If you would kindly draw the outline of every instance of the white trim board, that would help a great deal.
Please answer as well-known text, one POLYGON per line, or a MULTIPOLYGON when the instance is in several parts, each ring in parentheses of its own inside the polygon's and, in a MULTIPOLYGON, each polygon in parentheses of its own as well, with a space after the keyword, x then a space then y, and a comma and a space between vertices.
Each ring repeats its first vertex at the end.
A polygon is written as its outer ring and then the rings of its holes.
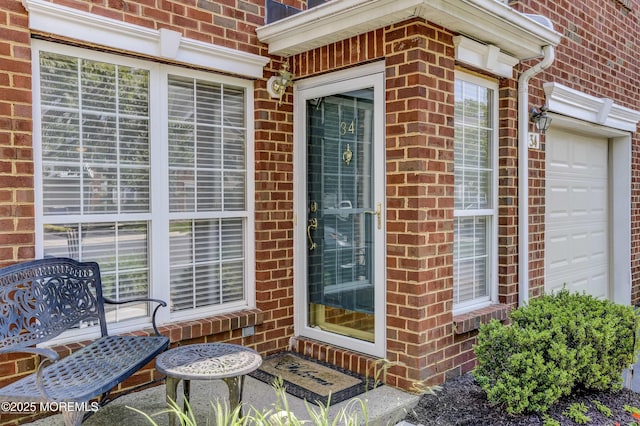
POLYGON ((513 78, 513 67, 519 63, 518 59, 514 57, 501 52, 497 46, 480 43, 463 36, 454 36, 453 41, 455 48, 455 58, 456 60, 479 69, 481 69, 502 77, 513 78))
POLYGON ((40 0, 22 0, 23 5, 29 13, 29 28, 32 30, 147 56, 164 58, 183 63, 207 68, 254 79, 263 77, 263 69, 270 59, 265 57, 184 37, 179 32, 168 29, 151 29, 40 0))
POLYGON ((569 117, 575 118, 614 129, 630 132, 635 132, 640 118, 640 111, 627 108, 615 103, 611 98, 598 98, 568 87, 558 83, 552 82, 548 82, 543 85, 547 99, 547 105, 550 111, 569 117))

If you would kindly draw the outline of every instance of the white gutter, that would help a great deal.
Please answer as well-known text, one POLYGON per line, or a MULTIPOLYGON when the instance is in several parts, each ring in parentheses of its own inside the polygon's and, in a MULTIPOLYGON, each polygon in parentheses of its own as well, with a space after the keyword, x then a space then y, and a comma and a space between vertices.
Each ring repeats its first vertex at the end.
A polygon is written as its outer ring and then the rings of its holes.
POLYGON ((527 304, 529 299, 529 180, 529 169, 528 165, 529 157, 528 137, 529 119, 529 82, 532 77, 550 66, 555 58, 555 48, 551 45, 547 45, 542 48, 543 58, 539 63, 523 72, 519 78, 518 85, 518 150, 519 154, 518 173, 518 192, 519 196, 518 205, 518 231, 519 239, 518 259, 519 283, 518 296, 519 306, 527 304))

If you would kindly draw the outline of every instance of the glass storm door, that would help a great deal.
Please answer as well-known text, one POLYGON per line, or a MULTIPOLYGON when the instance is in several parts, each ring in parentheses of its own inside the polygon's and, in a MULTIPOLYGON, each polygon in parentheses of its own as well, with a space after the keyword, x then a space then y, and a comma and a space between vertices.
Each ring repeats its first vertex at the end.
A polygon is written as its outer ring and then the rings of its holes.
MULTIPOLYGON (((380 348, 384 348, 384 286, 383 201, 382 186, 384 170, 375 163, 382 155, 376 151, 384 147, 376 137, 377 126, 382 118, 377 116, 376 99, 376 87, 369 81, 369 86, 302 100, 305 106, 306 180, 305 190, 306 262, 306 301, 305 329, 309 335, 318 334, 322 340, 363 352, 385 355, 380 348)), ((368 82, 366 78, 358 80, 362 84, 368 82)))

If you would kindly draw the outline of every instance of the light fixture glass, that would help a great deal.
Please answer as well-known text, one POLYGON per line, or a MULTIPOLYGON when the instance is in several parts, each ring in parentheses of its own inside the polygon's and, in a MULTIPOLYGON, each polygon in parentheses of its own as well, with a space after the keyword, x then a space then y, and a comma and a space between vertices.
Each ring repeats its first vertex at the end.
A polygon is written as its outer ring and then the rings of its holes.
POLYGON ((552 118, 547 115, 548 108, 542 105, 539 110, 534 107, 531 111, 530 118, 532 122, 536 125, 536 127, 541 133, 545 133, 549 129, 552 119, 552 118))
POLYGON ((289 64, 286 62, 284 62, 277 76, 273 76, 268 80, 267 85, 267 90, 270 95, 274 98, 279 99, 279 105, 281 105, 283 96, 287 88, 288 87, 293 85, 293 74, 289 70, 289 64))

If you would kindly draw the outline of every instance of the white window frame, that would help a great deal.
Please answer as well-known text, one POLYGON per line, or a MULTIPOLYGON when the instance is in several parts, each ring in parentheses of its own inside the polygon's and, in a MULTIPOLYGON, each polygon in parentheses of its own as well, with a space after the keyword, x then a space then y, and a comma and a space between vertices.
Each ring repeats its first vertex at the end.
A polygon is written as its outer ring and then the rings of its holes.
MULTIPOLYGON (((498 269, 497 265, 498 255, 498 180, 499 176, 498 159, 498 149, 499 123, 498 119, 499 109, 498 105, 499 99, 499 87, 497 81, 471 74, 460 70, 455 70, 455 81, 459 80, 492 90, 492 98, 491 125, 493 130, 491 144, 491 164, 493 171, 490 187, 491 197, 490 207, 486 209, 466 210, 460 210, 454 209, 454 218, 463 217, 487 217, 487 239, 486 244, 488 256, 487 289, 488 295, 472 300, 453 304, 453 315, 460 314, 483 308, 497 302, 498 294, 498 269)), ((454 287, 457 285, 454 280, 454 287)), ((454 260, 456 255, 454 252, 454 260)))
MULTIPOLYGON (((245 92, 246 169, 246 209, 241 212, 222 212, 202 216, 214 218, 237 217, 244 220, 244 297, 242 301, 174 312, 167 308, 160 308, 157 318, 158 325, 179 321, 190 320, 255 307, 255 250, 254 241, 255 217, 254 128, 254 102, 253 81, 162 64, 93 50, 33 39, 32 43, 34 180, 35 190, 35 241, 36 257, 44 257, 44 236, 42 231, 45 220, 43 209, 42 143, 41 126, 40 74, 39 57, 41 51, 49 52, 145 69, 149 71, 150 157, 150 212, 135 215, 149 224, 149 297, 170 301, 169 222, 171 215, 169 211, 169 193, 167 128, 168 116, 168 75, 174 75, 232 85, 243 88, 245 92)), ((109 324, 110 332, 119 333, 141 329, 150 325, 150 316, 109 324)), ((97 337, 100 333, 95 326, 66 332, 51 343, 58 344, 83 338, 97 337)), ((99 218, 106 222, 118 221, 118 214, 104 214, 99 218)), ((199 213, 187 213, 190 218, 198 218, 199 213)), ((69 216, 67 220, 72 221, 78 216, 69 216)))

